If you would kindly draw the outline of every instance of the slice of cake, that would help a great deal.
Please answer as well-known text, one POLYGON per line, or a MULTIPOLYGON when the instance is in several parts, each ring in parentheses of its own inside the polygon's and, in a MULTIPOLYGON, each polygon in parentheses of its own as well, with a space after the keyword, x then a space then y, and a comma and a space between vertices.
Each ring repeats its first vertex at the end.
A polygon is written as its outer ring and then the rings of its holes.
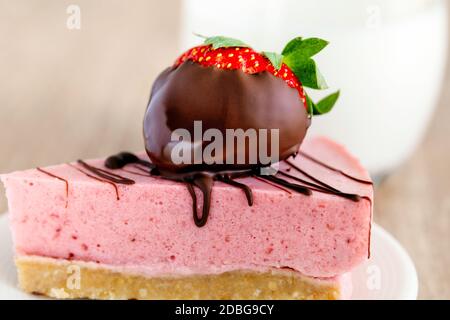
POLYGON ((373 197, 372 184, 368 174, 344 148, 326 138, 304 139, 313 117, 329 112, 339 96, 339 91, 314 104, 303 88, 325 89, 326 85, 312 57, 327 45, 325 40, 294 38, 281 53, 257 52, 239 40, 222 37, 206 38, 203 45, 190 49, 159 75, 154 84, 144 118, 145 154, 121 153, 104 159, 84 161, 2 175, 6 189, 20 285, 25 291, 60 298, 127 299, 336 299, 349 297, 351 287, 349 272, 370 255, 370 233, 373 197))
POLYGON ((345 297, 349 286, 347 273, 368 257, 371 217, 372 187, 353 178, 368 180, 368 173, 342 147, 325 138, 305 140, 300 155, 289 161, 293 166, 283 165, 277 175, 289 181, 295 181, 280 174, 285 173, 314 184, 319 181, 348 194, 357 194, 363 197, 356 201, 329 193, 313 190, 310 197, 260 178, 250 177, 235 180, 252 188, 253 205, 249 207, 244 191, 221 182, 215 183, 211 195, 211 207, 208 222, 203 228, 198 228, 192 218, 192 199, 186 186, 177 182, 147 176, 132 165, 113 171, 106 168, 103 160, 85 161, 90 165, 134 181, 132 185, 108 183, 88 171, 81 164, 62 165, 13 173, 0 176, 6 187, 18 269, 20 286, 27 292, 39 293, 55 297, 86 298, 155 299, 268 299, 333 299, 345 297), (79 286, 71 287, 78 274, 79 286), (320 159, 321 163, 312 161, 310 157, 320 159), (333 170, 326 166, 333 162, 333 170))

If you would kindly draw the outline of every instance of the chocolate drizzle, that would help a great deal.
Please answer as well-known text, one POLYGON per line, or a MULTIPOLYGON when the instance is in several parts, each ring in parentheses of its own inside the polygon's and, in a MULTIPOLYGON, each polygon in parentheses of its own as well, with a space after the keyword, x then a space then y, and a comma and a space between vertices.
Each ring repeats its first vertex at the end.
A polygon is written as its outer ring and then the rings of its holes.
MULTIPOLYGON (((115 190, 117 200, 120 200, 119 192, 117 184, 133 185, 135 181, 131 179, 91 165, 82 160, 78 160, 77 163, 82 166, 82 169, 72 164, 67 164, 70 166, 80 172, 91 178, 99 181, 105 183, 107 183, 113 186, 115 190)), ((108 164, 113 163, 115 168, 120 168, 129 163, 140 162, 135 160, 138 157, 132 154, 126 154, 131 156, 126 158, 128 161, 119 160, 123 162, 114 162, 114 160, 108 164), (119 165, 116 164, 119 163, 119 165)), ((106 161, 111 160, 112 156, 106 160, 106 161)), ((121 153, 122 155, 126 153, 121 153)))
POLYGON ((340 191, 332 187, 323 187, 321 184, 325 184, 320 181, 318 181, 322 183, 320 184, 311 183, 295 176, 293 176, 284 172, 280 171, 279 174, 287 177, 291 179, 299 182, 306 185, 309 190, 325 193, 330 194, 334 194, 332 195, 343 197, 356 202, 360 200, 361 197, 359 195, 346 193, 340 191))
POLYGON ((371 185, 373 185, 373 182, 357 178, 348 174, 341 170, 333 167, 311 156, 304 152, 300 151, 299 154, 313 162, 326 168, 332 171, 339 173, 345 177, 357 182, 364 184, 371 185))
POLYGON ((120 169, 129 164, 137 164, 145 167, 149 169, 153 169, 155 166, 151 163, 147 161, 141 159, 132 153, 128 152, 122 152, 118 154, 108 157, 105 161, 105 167, 109 168, 110 169, 120 169))
POLYGON ((121 169, 125 172, 135 175, 146 177, 151 177, 151 174, 149 173, 145 173, 129 170, 125 169, 121 169))
MULTIPOLYGON (((125 172, 142 176, 164 178, 185 183, 192 199, 193 218, 197 227, 203 227, 207 222, 210 212, 212 188, 215 180, 237 188, 244 192, 249 206, 253 205, 253 194, 251 188, 245 184, 234 180, 238 178, 251 177, 280 189, 290 194, 290 190, 309 196, 313 195, 313 191, 329 194, 357 202, 363 199, 368 201, 372 209, 372 201, 370 197, 343 192, 320 180, 293 163, 288 159, 283 162, 290 166, 283 171, 279 170, 277 174, 295 182, 288 181, 275 175, 261 175, 258 170, 253 169, 233 171, 213 172, 175 173, 157 169, 152 163, 141 159, 130 153, 122 153, 105 159, 105 166, 113 170, 121 169, 125 172), (200 214, 198 210, 198 203, 195 187, 201 191, 203 198, 200 214), (295 170, 310 180, 306 180, 288 173, 295 170), (140 172, 125 169, 129 165, 140 172)), ((73 164, 67 164, 89 177, 103 183, 107 183, 113 186, 116 194, 116 199, 120 200, 119 192, 117 184, 133 185, 135 181, 104 169, 90 165, 82 160, 78 160, 79 167, 73 164)), ((315 163, 331 171, 336 172, 353 181, 372 186, 372 182, 354 177, 340 170, 330 166, 302 152, 301 155, 309 159, 315 163)), ((69 184, 67 180, 43 169, 36 168, 40 172, 64 182, 66 186, 66 209, 68 206, 69 184)), ((368 254, 370 258, 370 245, 368 254)))
POLYGON ((256 175, 253 175, 253 179, 254 178, 260 181, 272 186, 285 192, 289 194, 292 194, 290 190, 278 185, 278 184, 270 182, 270 181, 263 179, 256 175))
POLYGON ((267 180, 271 182, 282 186, 289 189, 305 195, 309 197, 312 193, 310 189, 308 187, 293 183, 287 181, 281 178, 277 177, 273 175, 259 175, 260 178, 267 180))
POLYGON ((100 178, 89 173, 70 163, 66 164, 73 168, 87 176, 98 181, 112 185, 115 191, 116 196, 116 200, 120 200, 119 191, 116 183, 100 178))
MULTIPOLYGON (((212 186, 216 180, 244 191, 249 207, 253 205, 253 194, 251 188, 244 183, 236 181, 235 179, 247 177, 252 177, 284 191, 290 194, 290 190, 309 196, 313 195, 313 191, 333 195, 357 202, 363 199, 368 201, 372 205, 370 197, 347 193, 337 189, 313 176, 298 166, 288 159, 284 161, 289 167, 282 171, 278 171, 278 175, 261 175, 258 169, 245 169, 241 170, 212 172, 202 171, 196 172, 178 173, 157 168, 151 163, 141 159, 135 155, 128 153, 120 153, 106 159, 105 166, 111 169, 121 169, 132 174, 157 177, 181 182, 185 184, 192 198, 193 217, 196 226, 201 227, 205 225, 208 219, 211 203, 212 186), (200 214, 198 211, 198 202, 195 188, 199 189, 203 195, 203 199, 200 214), (294 170, 306 177, 309 181, 288 173, 294 170), (131 171, 123 168, 128 165, 132 165, 134 169, 139 170, 139 172, 131 171), (278 176, 283 176, 285 179, 278 176)), ((131 184, 130 181, 134 181, 102 169, 93 167, 80 160, 79 163, 85 168, 89 170, 103 179, 108 179, 108 183, 122 183, 131 184)), ((306 157, 315 163, 356 182, 366 184, 372 184, 371 182, 354 177, 338 169, 332 167, 307 155, 306 157)))
POLYGON ((47 171, 38 167, 36 169, 40 172, 64 182, 65 184, 65 196, 66 194, 65 208, 69 207, 68 206, 69 185, 68 181, 65 179, 47 171))
POLYGON ((218 180, 229 185, 236 187, 240 189, 245 193, 249 207, 253 205, 253 196, 251 188, 244 184, 236 181, 231 178, 230 175, 226 174, 227 175, 218 176, 217 180, 218 180))
POLYGON ((120 184, 131 185, 135 183, 135 181, 131 179, 118 175, 103 169, 92 166, 81 160, 76 161, 83 167, 87 170, 96 175, 106 180, 116 184, 120 184))
POLYGON ((191 196, 193 201, 193 215, 194 221, 197 227, 203 227, 206 223, 209 216, 211 200, 211 194, 213 183, 213 179, 209 176, 200 174, 194 177, 193 177, 192 181, 187 181, 186 185, 191 196), (203 195, 202 213, 200 217, 198 216, 197 207, 197 197, 194 188, 194 186, 198 187, 201 191, 203 195))

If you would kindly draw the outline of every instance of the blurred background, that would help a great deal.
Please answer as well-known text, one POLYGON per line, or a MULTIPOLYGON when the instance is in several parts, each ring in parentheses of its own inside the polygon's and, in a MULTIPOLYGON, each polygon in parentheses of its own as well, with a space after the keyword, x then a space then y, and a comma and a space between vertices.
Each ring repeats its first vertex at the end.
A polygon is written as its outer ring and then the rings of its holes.
MULTIPOLYGON (((366 165, 377 182, 374 220, 392 233, 406 248, 415 262, 419 273, 420 298, 450 298, 450 107, 450 70, 447 65, 449 29, 447 19, 450 12, 445 0, 246 0, 211 1, 191 0, 154 1, 84 0, 61 1, 53 0, 0 0, 0 173, 86 158, 99 157, 124 150, 137 151, 143 149, 142 120, 152 82, 161 70, 172 63, 180 51, 200 42, 191 33, 234 36, 252 44, 256 49, 281 51, 287 41, 297 35, 322 37, 331 41, 330 46, 316 59, 331 88, 342 90, 341 100, 331 114, 314 120, 311 134, 326 134, 343 143, 366 165)), ((3 190, 0 185, 0 213, 8 209, 3 190)))

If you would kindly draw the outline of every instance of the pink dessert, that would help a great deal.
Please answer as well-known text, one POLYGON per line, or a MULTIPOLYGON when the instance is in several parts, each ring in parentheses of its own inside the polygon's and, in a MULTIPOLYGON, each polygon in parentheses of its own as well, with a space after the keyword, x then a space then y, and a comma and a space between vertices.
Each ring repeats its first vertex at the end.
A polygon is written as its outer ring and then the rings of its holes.
POLYGON ((350 271, 370 255, 370 236, 373 196, 372 183, 367 172, 343 147, 326 138, 305 139, 313 118, 330 112, 339 97, 339 90, 315 103, 303 88, 323 89, 328 88, 312 57, 327 46, 327 40, 295 38, 288 43, 282 53, 258 52, 239 40, 219 36, 205 39, 204 44, 188 50, 158 76, 153 86, 143 123, 145 151, 139 155, 123 152, 105 159, 83 161, 1 175, 6 188, 20 285, 24 291, 60 298, 127 299, 337 299, 349 297, 351 289, 350 271))
MULTIPOLYGON (((264 271, 270 269, 289 269, 309 277, 332 278, 345 274, 368 257, 370 237, 372 188, 369 184, 360 183, 307 158, 300 153, 292 162, 311 176, 346 193, 357 194, 365 198, 355 201, 329 194, 313 191, 312 197, 289 191, 255 178, 241 179, 253 190, 254 204, 250 208, 242 191, 220 182, 213 187, 211 210, 207 228, 199 228, 194 224, 191 214, 192 201, 186 187, 176 182, 140 175, 136 169, 126 167, 117 173, 136 181, 132 186, 117 185, 117 195, 114 185, 97 180, 79 171, 82 167, 76 164, 47 167, 44 171, 60 178, 56 178, 37 170, 17 172, 1 176, 7 190, 15 248, 18 257, 33 256, 90 262, 151 277, 182 275, 217 274, 238 270, 264 271)), ((369 176, 356 159, 349 155, 343 147, 324 137, 304 141, 301 151, 325 163, 333 163, 334 167, 353 177, 368 181, 369 176)), ((287 171, 294 176, 313 182, 311 178, 282 165, 279 172, 287 171)), ((91 160, 88 164, 105 169, 103 160, 91 160)))

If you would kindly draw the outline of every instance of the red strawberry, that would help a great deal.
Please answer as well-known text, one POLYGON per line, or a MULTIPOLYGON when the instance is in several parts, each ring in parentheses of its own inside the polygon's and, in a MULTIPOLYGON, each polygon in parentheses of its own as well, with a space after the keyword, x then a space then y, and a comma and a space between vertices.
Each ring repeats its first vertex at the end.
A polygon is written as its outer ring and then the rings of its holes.
POLYGON ((262 54, 248 47, 223 47, 214 49, 212 45, 203 45, 192 48, 184 53, 175 61, 175 66, 178 66, 187 60, 193 61, 205 67, 214 67, 229 70, 234 70, 241 69, 244 73, 253 74, 260 73, 266 71, 285 81, 288 86, 297 90, 306 109, 307 107, 306 96, 302 84, 294 73, 286 64, 282 63, 280 68, 277 70, 270 60, 262 54))

